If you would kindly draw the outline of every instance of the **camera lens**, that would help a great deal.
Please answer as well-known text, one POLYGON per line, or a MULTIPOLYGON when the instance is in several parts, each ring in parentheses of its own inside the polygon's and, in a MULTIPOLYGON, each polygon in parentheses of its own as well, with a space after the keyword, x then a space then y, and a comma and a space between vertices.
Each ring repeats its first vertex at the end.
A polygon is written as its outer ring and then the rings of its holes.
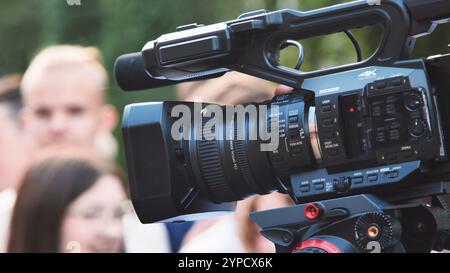
POLYGON ((130 190, 134 205, 142 222, 148 223, 163 220, 195 220, 206 212, 218 214, 234 209, 234 202, 256 194, 263 195, 274 191, 291 192, 290 179, 291 174, 312 170, 321 158, 320 143, 318 139, 315 109, 312 103, 313 99, 304 94, 293 93, 279 96, 266 103, 229 106, 208 105, 185 102, 143 103, 126 106, 122 128, 130 181, 130 190))
POLYGON ((217 202, 227 202, 240 200, 254 194, 266 194, 276 190, 284 190, 283 178, 289 178, 290 174, 311 168, 321 157, 315 119, 315 108, 310 106, 308 98, 299 94, 290 94, 276 97, 270 102, 263 104, 250 104, 243 106, 237 106, 246 111, 236 111, 230 119, 228 108, 222 107, 222 128, 215 126, 208 126, 211 115, 208 111, 208 107, 203 108, 201 128, 193 126, 198 135, 200 131, 203 138, 190 140, 192 165, 199 185, 209 196, 213 200, 217 202), (270 132, 271 139, 261 137, 260 132, 270 132))

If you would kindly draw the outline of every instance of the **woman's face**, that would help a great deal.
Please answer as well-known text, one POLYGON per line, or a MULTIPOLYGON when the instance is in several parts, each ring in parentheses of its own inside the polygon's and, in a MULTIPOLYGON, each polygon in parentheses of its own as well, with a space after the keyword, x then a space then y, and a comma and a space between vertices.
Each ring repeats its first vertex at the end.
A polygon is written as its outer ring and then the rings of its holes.
POLYGON ((122 217, 125 212, 124 208, 124 204, 126 197, 120 181, 116 177, 110 176, 102 176, 94 185, 81 195, 69 206, 65 217, 62 224, 60 252, 119 252, 123 245, 123 234, 122 217))

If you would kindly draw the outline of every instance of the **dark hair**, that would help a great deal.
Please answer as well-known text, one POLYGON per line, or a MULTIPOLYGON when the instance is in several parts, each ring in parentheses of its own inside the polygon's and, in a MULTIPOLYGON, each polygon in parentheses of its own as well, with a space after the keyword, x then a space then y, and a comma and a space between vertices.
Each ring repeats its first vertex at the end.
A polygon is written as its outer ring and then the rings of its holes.
POLYGON ((8 252, 20 253, 27 252, 38 253, 36 252, 52 253, 59 252, 59 248, 61 235, 61 227, 67 208, 74 200, 91 187, 105 174, 112 173, 106 168, 93 161, 84 158, 80 158, 63 156, 54 156, 49 158, 42 160, 32 166, 27 173, 18 194, 12 217, 10 229, 10 239, 8 248, 8 252))
POLYGON ((21 76, 16 74, 5 76, 0 79, 0 104, 7 106, 10 114, 10 118, 17 124, 19 124, 19 113, 23 107, 22 97, 20 91, 21 76))

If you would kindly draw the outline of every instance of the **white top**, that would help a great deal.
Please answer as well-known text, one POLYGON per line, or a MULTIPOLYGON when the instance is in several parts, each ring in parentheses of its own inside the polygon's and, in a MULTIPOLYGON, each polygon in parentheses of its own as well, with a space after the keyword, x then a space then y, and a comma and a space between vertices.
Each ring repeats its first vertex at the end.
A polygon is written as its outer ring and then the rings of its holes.
POLYGON ((194 237, 181 247, 179 253, 245 253, 246 251, 238 236, 236 221, 233 213, 222 217, 215 223, 204 231, 194 237))
POLYGON ((171 247, 168 232, 164 224, 142 224, 135 213, 130 213, 125 216, 123 220, 124 222, 124 230, 125 252, 130 253, 166 253, 171 252, 171 247))
POLYGON ((0 191, 0 253, 6 252, 8 243, 9 233, 9 229, 13 210, 16 198, 16 193, 14 189, 11 188, 0 191))

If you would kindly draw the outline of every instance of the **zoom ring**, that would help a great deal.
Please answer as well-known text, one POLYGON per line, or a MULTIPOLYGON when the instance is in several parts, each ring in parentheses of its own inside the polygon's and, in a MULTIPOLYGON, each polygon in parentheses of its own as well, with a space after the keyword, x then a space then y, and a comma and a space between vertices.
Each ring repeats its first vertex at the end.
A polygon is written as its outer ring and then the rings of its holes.
MULTIPOLYGON (((217 200, 221 202, 226 202, 233 201, 237 199, 235 195, 231 189, 226 182, 223 167, 220 158, 219 143, 215 140, 202 140, 198 142, 197 150, 198 152, 199 164, 203 177, 208 188, 217 200)), ((211 136, 214 132, 210 132, 212 131, 204 127, 203 136, 207 139, 212 139, 211 136)))
MULTIPOLYGON (((256 192, 256 193, 260 193, 260 190, 251 172, 250 167, 248 156, 246 148, 246 142, 243 140, 236 140, 234 142, 235 154, 236 162, 241 174, 244 179, 246 183, 250 188, 252 190, 256 192)), ((237 122, 234 122, 234 138, 236 139, 238 137, 237 122)))

